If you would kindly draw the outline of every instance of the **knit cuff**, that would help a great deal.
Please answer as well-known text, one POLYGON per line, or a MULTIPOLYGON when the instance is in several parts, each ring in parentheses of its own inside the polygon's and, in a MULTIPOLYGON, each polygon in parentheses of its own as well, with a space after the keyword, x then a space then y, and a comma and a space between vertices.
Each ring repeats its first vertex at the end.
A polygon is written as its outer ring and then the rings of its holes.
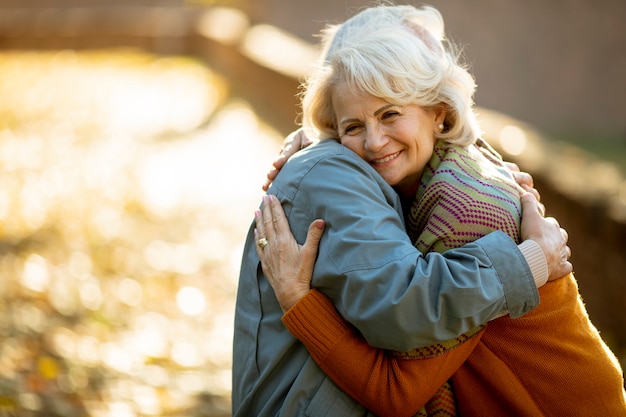
POLYGON ((330 299, 325 295, 316 289, 312 289, 283 315, 282 320, 284 324, 291 333, 295 337, 306 345, 312 356, 316 356, 322 358, 327 354, 329 350, 341 340, 345 334, 352 330, 338 312, 330 299))
POLYGON ((525 240, 517 246, 528 264, 533 276, 537 288, 542 287, 548 280, 548 267, 545 255, 539 244, 533 240, 525 240))

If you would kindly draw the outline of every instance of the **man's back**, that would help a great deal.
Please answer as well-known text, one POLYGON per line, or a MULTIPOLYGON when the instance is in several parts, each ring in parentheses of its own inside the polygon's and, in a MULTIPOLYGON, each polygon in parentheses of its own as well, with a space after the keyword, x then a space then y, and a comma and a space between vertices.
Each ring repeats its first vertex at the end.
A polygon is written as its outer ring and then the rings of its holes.
MULTIPOLYGON (((271 287, 263 275, 256 251, 252 224, 247 237, 241 268, 235 322, 233 373, 233 417, 266 416, 293 416, 301 414, 320 415, 315 410, 334 416, 367 416, 368 412, 331 382, 314 362, 303 345, 290 334, 281 322, 282 312, 271 287)), ((329 140, 306 150, 289 161, 274 182, 269 192, 276 195, 282 201, 294 235, 300 243, 304 241, 308 227, 315 214, 311 207, 301 207, 301 193, 306 193, 307 189, 300 189, 303 177, 312 175, 321 176, 319 181, 331 181, 338 175, 354 176, 363 174, 356 173, 346 164, 345 171, 326 172, 318 163, 327 158, 351 159, 363 165, 364 170, 369 168, 347 153, 345 148, 333 141, 329 140)))

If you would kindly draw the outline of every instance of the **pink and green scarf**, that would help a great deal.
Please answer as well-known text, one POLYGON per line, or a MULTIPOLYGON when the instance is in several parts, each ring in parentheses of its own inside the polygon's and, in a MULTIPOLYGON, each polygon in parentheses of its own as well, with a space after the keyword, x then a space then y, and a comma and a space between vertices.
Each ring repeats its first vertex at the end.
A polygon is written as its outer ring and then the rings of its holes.
MULTIPOLYGON (((467 147, 446 144, 439 141, 435 147, 433 155, 423 172, 415 199, 407 215, 407 230, 416 247, 424 254, 431 251, 441 252, 464 245, 497 230, 503 231, 518 242, 521 214, 520 189, 503 163, 501 156, 480 138, 475 144, 467 147)), ((418 413, 417 417, 453 417, 457 415, 453 387, 446 382, 418 413)), ((479 327, 449 342, 396 354, 406 359, 419 359, 442 353, 457 346, 481 331, 485 326, 479 327)))
POLYGON ((520 189, 503 163, 499 154, 485 142, 479 139, 473 146, 465 147, 444 144, 440 140, 435 147, 433 155, 423 172, 415 199, 408 214, 407 227, 416 247, 423 253, 432 251, 441 252, 464 245, 497 230, 503 231, 515 240, 519 242, 519 228, 521 216, 520 189))

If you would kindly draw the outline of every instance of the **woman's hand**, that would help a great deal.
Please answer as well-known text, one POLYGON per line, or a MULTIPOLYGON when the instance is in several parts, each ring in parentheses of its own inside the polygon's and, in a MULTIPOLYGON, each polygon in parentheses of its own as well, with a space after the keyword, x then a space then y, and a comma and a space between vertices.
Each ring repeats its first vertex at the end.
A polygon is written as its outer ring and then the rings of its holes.
POLYGON ((262 186, 263 191, 267 191, 272 182, 275 178, 288 159, 299 150, 303 149, 313 143, 305 134, 303 129, 301 128, 291 133, 291 134, 285 139, 279 155, 272 165, 274 167, 268 172, 266 181, 262 186))
POLYGON ((521 238, 533 240, 539 244, 543 251, 548 265, 549 281, 561 278, 573 271, 573 266, 569 260, 572 251, 567 245, 568 235, 565 229, 561 228, 557 220, 553 217, 545 217, 545 207, 540 201, 540 194, 534 187, 533 177, 528 173, 521 171, 515 163, 505 162, 514 179, 525 191, 522 195, 522 213, 521 238))
MULTIPOLYGON (((508 168, 517 184, 521 186, 526 192, 532 193, 538 202, 542 201, 541 200, 539 192, 534 187, 534 182, 533 178, 530 174, 526 172, 522 172, 517 164, 510 162, 505 161, 504 165, 508 168)), ((539 205, 541 209, 545 209, 541 203, 539 205)))
POLYGON ((560 278, 572 272, 573 267, 569 260, 571 253, 571 249, 567 246, 568 236, 567 232, 561 227, 556 219, 552 217, 544 218, 544 210, 542 206, 531 193, 527 193, 522 196, 522 212, 521 235, 523 240, 530 239, 538 243, 542 249, 547 260, 549 277, 549 281, 560 278))
POLYGON ((263 272, 274 290, 279 304, 284 312, 291 308, 295 303, 307 294, 310 289, 313 271, 319 244, 325 225, 324 221, 319 219, 312 222, 309 228, 306 240, 304 245, 299 245, 294 238, 281 205, 277 198, 271 195, 265 195, 261 209, 254 212, 256 225, 255 234, 257 241, 256 250, 262 265, 263 272))

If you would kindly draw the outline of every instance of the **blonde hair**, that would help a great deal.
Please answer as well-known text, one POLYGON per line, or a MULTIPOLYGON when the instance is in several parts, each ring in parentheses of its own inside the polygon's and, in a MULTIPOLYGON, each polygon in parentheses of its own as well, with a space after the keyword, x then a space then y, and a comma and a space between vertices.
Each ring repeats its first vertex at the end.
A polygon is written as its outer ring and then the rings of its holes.
POLYGON ((461 65, 451 43, 445 40, 443 18, 437 10, 427 6, 419 8, 407 5, 397 6, 381 5, 364 10, 340 25, 330 26, 322 32, 322 55, 316 69, 303 86, 302 105, 303 127, 321 139, 338 137, 335 112, 332 106, 332 93, 335 86, 344 83, 353 89, 367 93, 398 105, 416 104, 424 108, 437 108, 443 104, 446 111, 443 132, 435 134, 437 138, 453 144, 466 145, 472 144, 481 133, 474 110, 473 96, 476 88, 474 80, 470 73, 461 65))

